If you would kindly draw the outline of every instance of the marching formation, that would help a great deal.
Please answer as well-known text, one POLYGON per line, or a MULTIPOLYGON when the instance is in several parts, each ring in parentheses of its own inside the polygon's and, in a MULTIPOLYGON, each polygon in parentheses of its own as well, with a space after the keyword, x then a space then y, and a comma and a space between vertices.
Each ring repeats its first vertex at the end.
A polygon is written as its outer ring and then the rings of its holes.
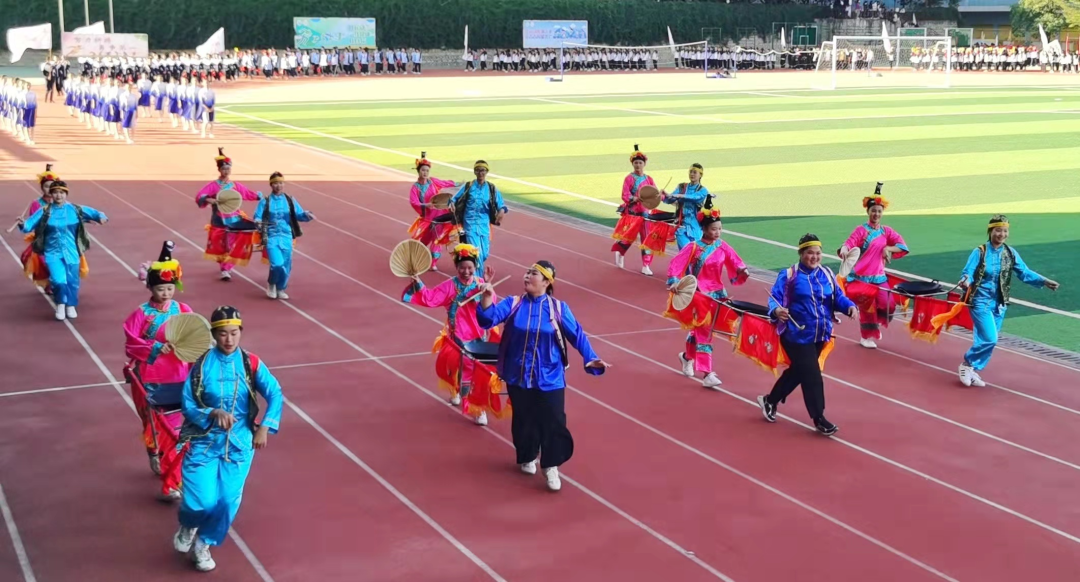
MULTIPOLYGON (((704 166, 690 164, 686 180, 669 193, 644 172, 649 158, 636 144, 629 160, 633 169, 622 182, 618 222, 612 234, 615 265, 621 270, 632 245, 640 247, 643 276, 652 276, 653 259, 676 247, 667 267, 665 316, 688 332, 677 358, 684 376, 700 378, 702 387, 718 390, 723 381, 712 357, 717 344, 724 341, 776 377, 771 389, 757 398, 764 420, 775 422, 779 407, 800 385, 807 410, 817 431, 829 437, 839 430, 825 415, 824 365, 833 347, 838 313, 859 321, 861 347, 874 349, 899 309, 910 309, 912 337, 935 341, 943 329, 956 325, 971 329, 975 341, 958 368, 964 386, 985 386, 980 374, 991 358, 1008 305, 1013 277, 1029 285, 1057 290, 1059 284, 1032 271, 1009 244, 1009 218, 999 214, 989 219, 985 241, 972 251, 955 287, 897 279, 885 267, 911 252, 900 233, 881 222, 890 203, 882 194, 882 182, 860 203, 867 216, 837 250, 842 265, 837 273, 822 263, 824 241, 810 232, 798 238, 794 263, 777 274, 764 305, 733 298, 731 291, 749 281, 750 269, 726 239, 718 199, 703 185, 704 166)), ((556 296, 557 267, 548 260, 537 260, 523 272, 520 291, 501 296, 491 264, 492 226, 502 227, 509 210, 498 187, 488 180, 489 164, 479 159, 473 166, 474 179, 463 183, 431 177, 432 162, 422 153, 408 197, 417 217, 390 257, 391 272, 408 280, 400 299, 412 305, 446 310, 446 320, 433 345, 435 376, 451 403, 479 427, 510 415, 516 468, 528 476, 541 472, 549 491, 561 490, 559 468, 573 457, 574 443, 565 412, 566 374, 574 348, 587 374, 600 377, 611 366, 594 351, 584 327, 568 304, 556 296), (444 279, 429 287, 421 276, 437 269, 445 249, 454 265, 444 279)), ((123 323, 127 364, 124 371, 143 427, 142 435, 151 470, 160 477, 159 498, 180 503, 174 549, 189 555, 198 571, 216 568, 209 548, 222 544, 238 511, 254 455, 278 429, 284 401, 283 389, 261 358, 242 348, 243 320, 237 307, 216 306, 206 319, 176 297, 186 283, 171 241, 165 241, 156 260, 142 265, 139 276, 150 295, 123 323), (268 407, 259 421, 260 398, 268 407)), ((269 175, 269 195, 231 180, 232 160, 218 147, 216 178, 194 194, 197 207, 210 209, 204 258, 219 263, 218 278, 225 283, 259 251, 268 267, 267 297, 288 301, 293 248, 303 233, 300 224, 316 220, 287 189, 286 177, 278 171, 269 175), (252 219, 241 210, 244 201, 257 203, 252 219)), ((76 320, 81 278, 89 273, 86 256, 91 247, 86 224, 108 224, 105 213, 69 200, 71 191, 50 164, 37 178, 40 191, 13 226, 25 234, 24 274, 51 297, 57 321, 76 320)))

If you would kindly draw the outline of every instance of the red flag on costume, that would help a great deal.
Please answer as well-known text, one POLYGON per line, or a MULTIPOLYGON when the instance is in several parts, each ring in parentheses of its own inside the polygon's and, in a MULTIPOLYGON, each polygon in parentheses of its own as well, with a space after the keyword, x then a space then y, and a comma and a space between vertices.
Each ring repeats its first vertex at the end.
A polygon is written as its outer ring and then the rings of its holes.
POLYGON ((965 297, 957 293, 949 293, 946 298, 952 305, 950 311, 935 318, 932 322, 936 327, 941 327, 946 330, 954 326, 961 327, 970 331, 973 327, 973 322, 971 316, 969 307, 965 304, 965 297))
POLYGON ((916 296, 914 302, 911 318, 909 322, 909 332, 913 338, 935 344, 941 332, 941 325, 934 326, 934 321, 944 314, 950 313, 954 306, 947 301, 927 296, 916 296))
MULTIPOLYGON (((910 306, 910 298, 901 295, 891 294, 890 295, 895 304, 905 310, 907 310, 910 306)), ((899 284, 907 282, 906 280, 894 275, 886 273, 889 289, 896 289, 899 284)))
POLYGON ((713 332, 721 332, 730 335, 731 343, 736 343, 736 335, 739 328, 740 314, 729 306, 721 303, 714 318, 714 323, 713 332))
POLYGON ((509 399, 505 397, 506 391, 505 384, 490 366, 479 362, 475 362, 472 375, 472 386, 465 400, 465 413, 475 416, 484 411, 490 412, 496 419, 503 419, 511 410, 509 399))
POLYGON ((433 347, 433 353, 437 354, 435 366, 436 374, 439 380, 439 387, 454 396, 460 393, 460 388, 462 361, 462 355, 460 349, 446 334, 446 329, 438 336, 433 347))
POLYGON ((779 336, 774 325, 769 321, 758 317, 744 316, 740 324, 737 338, 735 342, 736 352, 748 358, 763 369, 770 371, 777 377, 779 366, 789 364, 786 354, 784 354, 779 341, 779 336))
POLYGON ((162 481, 162 493, 166 495, 173 490, 180 491, 182 484, 182 466, 184 455, 191 443, 186 443, 182 449, 178 450, 178 437, 183 418, 181 411, 174 411, 165 413, 152 409, 150 415, 157 437, 157 441, 161 451, 160 460, 160 466, 162 481))

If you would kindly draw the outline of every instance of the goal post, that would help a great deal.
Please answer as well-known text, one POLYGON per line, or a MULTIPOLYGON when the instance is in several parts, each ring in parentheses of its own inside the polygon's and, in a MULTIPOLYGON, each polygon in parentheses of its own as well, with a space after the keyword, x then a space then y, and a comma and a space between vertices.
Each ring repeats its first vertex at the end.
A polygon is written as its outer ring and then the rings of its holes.
POLYGON ((896 36, 834 36, 832 41, 823 42, 818 52, 813 87, 817 89, 857 88, 879 86, 921 86, 939 88, 950 88, 954 41, 950 36, 912 36, 901 34, 896 36))

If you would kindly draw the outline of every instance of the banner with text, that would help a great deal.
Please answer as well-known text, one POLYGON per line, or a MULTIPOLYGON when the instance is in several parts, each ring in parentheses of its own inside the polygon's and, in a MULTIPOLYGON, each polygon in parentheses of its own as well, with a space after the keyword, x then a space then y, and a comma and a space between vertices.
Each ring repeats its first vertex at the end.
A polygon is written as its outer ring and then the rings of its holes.
POLYGON ((64 57, 89 57, 93 58, 108 57, 117 57, 144 58, 149 55, 148 44, 148 36, 144 34, 116 33, 107 34, 63 32, 61 36, 62 53, 64 57))
POLYGON ((562 21, 540 20, 524 20, 523 25, 523 47, 527 49, 540 48, 558 48, 565 43, 580 44, 588 44, 588 21, 562 21))
POLYGON ((294 17, 294 46, 298 49, 322 49, 355 47, 376 48, 376 20, 372 18, 324 18, 294 17))

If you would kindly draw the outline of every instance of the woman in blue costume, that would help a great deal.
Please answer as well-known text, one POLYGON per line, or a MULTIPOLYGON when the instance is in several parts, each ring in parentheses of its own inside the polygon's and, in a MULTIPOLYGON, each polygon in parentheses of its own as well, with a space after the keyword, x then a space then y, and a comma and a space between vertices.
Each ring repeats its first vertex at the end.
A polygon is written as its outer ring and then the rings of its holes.
POLYGON ((474 165, 475 181, 465 183, 461 189, 451 200, 451 206, 455 222, 464 232, 464 242, 475 246, 480 250, 475 271, 483 273, 486 260, 490 252, 490 224, 499 226, 503 217, 508 211, 500 191, 486 179, 489 167, 485 161, 479 159, 474 165))
POLYGON ((289 300, 289 296, 286 292, 291 271, 294 240, 303 235, 299 223, 314 220, 315 216, 301 207, 298 201, 284 192, 285 180, 281 172, 274 172, 270 177, 271 195, 260 200, 254 215, 254 222, 259 225, 266 251, 266 258, 270 266, 267 294, 271 299, 289 300))
POLYGON ((108 223, 108 218, 104 213, 87 206, 82 206, 67 202, 68 188, 65 182, 58 180, 50 185, 51 204, 40 208, 24 222, 20 218, 19 225, 21 232, 36 234, 32 244, 33 252, 43 256, 49 272, 49 283, 56 306, 55 317, 60 321, 77 318, 77 307, 79 300, 80 278, 88 272, 84 255, 89 248, 89 238, 85 230, 85 222, 108 223))
POLYGON ((555 268, 549 261, 539 261, 526 272, 524 279, 524 295, 507 297, 496 303, 494 287, 488 282, 482 288, 481 306, 477 311, 477 322, 487 330, 505 322, 498 352, 497 373, 506 383, 513 411, 511 428, 518 464, 524 474, 535 475, 538 455, 549 489, 556 492, 561 488, 558 467, 570 459, 573 453, 573 438, 566 425, 565 404, 565 370, 569 365, 567 343, 571 345, 582 355, 587 373, 601 375, 610 366, 598 357, 592 349, 586 334, 571 312, 569 306, 554 297, 555 268))
POLYGON ((709 193, 706 187, 701 184, 703 173, 703 165, 694 162, 689 169, 689 183, 681 183, 672 194, 664 193, 663 202, 676 205, 676 216, 679 226, 675 233, 677 246, 679 250, 701 238, 702 230, 698 218, 698 214, 701 210, 709 193))
POLYGON ((284 402, 281 386, 266 366, 256 356, 239 348, 243 326, 240 314, 233 306, 221 306, 211 315, 211 326, 216 345, 194 363, 183 389, 182 410, 185 419, 180 434, 180 445, 190 444, 183 462, 183 496, 179 512, 180 527, 174 537, 174 548, 179 552, 189 554, 197 569, 206 572, 216 567, 209 548, 223 542, 238 511, 255 450, 266 447, 268 434, 277 432, 284 402), (268 407, 260 425, 256 424, 258 413, 257 395, 262 396, 268 407))
POLYGON ((1010 298, 1011 281, 1014 275, 1023 282, 1035 287, 1045 287, 1057 291, 1059 284, 1029 269, 1016 250, 1005 243, 1009 236, 1009 224, 1007 216, 998 214, 992 217, 987 228, 988 242, 973 250, 963 270, 960 285, 970 290, 967 297, 973 324, 973 345, 965 354, 963 363, 959 366, 959 378, 965 386, 986 386, 978 372, 986 367, 995 348, 1010 298))

